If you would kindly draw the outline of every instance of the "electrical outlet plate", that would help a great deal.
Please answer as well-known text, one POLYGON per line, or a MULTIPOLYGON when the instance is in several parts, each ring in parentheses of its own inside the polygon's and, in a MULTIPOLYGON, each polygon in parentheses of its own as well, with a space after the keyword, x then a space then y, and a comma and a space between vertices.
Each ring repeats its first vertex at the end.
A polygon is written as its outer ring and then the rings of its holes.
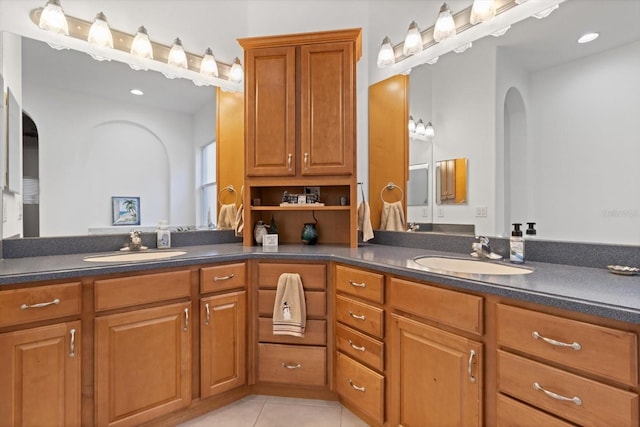
POLYGON ((487 217, 487 207, 485 206, 476 206, 475 209, 475 216, 478 217, 487 217))

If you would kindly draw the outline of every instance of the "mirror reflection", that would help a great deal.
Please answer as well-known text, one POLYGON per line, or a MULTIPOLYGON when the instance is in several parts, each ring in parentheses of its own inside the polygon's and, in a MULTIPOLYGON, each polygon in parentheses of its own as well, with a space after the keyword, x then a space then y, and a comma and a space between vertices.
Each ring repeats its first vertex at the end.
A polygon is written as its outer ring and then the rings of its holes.
MULTIPOLYGON (((429 95, 431 113, 422 115, 435 126, 435 135, 432 140, 433 160, 467 157, 474 165, 468 171, 467 203, 462 205, 438 204, 432 223, 453 224, 474 224, 476 233, 491 236, 507 236, 512 222, 537 222, 541 239, 640 245, 640 193, 631 191, 625 183, 640 182, 640 169, 636 165, 640 150, 636 117, 640 117, 640 30, 635 21, 640 14, 640 2, 617 0, 608 2, 605 9, 600 2, 569 0, 544 20, 528 19, 515 25, 502 37, 488 37, 474 42, 472 49, 460 54, 450 53, 441 57, 437 64, 418 67, 411 71, 411 100, 429 95), (413 78, 426 67, 431 77, 429 89, 415 93, 413 78), (578 44, 577 39, 587 31, 598 31, 601 36, 589 44, 578 44)), ((433 167, 433 187, 440 173, 433 167)))
POLYGON ((197 87, 190 81, 180 79, 170 80, 155 71, 134 71, 124 64, 113 61, 97 62, 84 53, 69 50, 57 51, 41 42, 22 38, 22 106, 29 125, 25 126, 25 143, 38 151, 25 156, 24 171, 39 180, 39 236, 81 235, 89 233, 124 232, 111 224, 111 196, 140 197, 140 229, 153 228, 163 219, 173 226, 193 226, 207 220, 195 214, 199 195, 196 176, 202 165, 197 161, 201 148, 215 140, 215 87, 197 87), (144 95, 131 94, 132 89, 139 89, 144 95), (35 159, 35 166, 28 159, 35 159))
POLYGON ((465 204, 467 201, 467 158, 458 158, 456 159, 449 159, 436 162, 436 204, 465 204))

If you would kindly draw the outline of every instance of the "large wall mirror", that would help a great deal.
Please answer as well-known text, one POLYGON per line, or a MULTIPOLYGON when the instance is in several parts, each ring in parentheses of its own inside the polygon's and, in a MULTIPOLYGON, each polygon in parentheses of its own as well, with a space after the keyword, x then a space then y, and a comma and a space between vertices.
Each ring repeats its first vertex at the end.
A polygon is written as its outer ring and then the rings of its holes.
MULTIPOLYGON (((537 222, 539 239, 640 245, 640 193, 635 188, 640 179, 638 135, 640 131, 640 29, 635 21, 640 14, 640 2, 621 0, 602 2, 568 0, 547 18, 540 20, 531 18, 516 24, 502 37, 489 37, 476 41, 471 49, 459 54, 451 53, 442 56, 435 65, 423 65, 410 72, 410 100, 429 98, 430 104, 420 118, 433 123, 435 134, 431 142, 432 163, 463 157, 469 160, 467 201, 465 205, 438 205, 432 223, 474 224, 476 233, 492 236, 507 236, 512 222, 537 222), (588 31, 600 32, 600 37, 590 43, 578 44, 576 39, 588 31), (427 85, 414 85, 414 79, 427 80, 427 85)), ((431 192, 435 193, 436 179, 431 179, 431 192)), ((409 111, 416 118, 412 104, 409 111)), ((432 167, 432 178, 438 168, 432 167)))
MULTIPOLYGON (((198 194, 196 171, 200 168, 196 159, 201 146, 216 140, 216 92, 214 87, 197 87, 190 81, 182 79, 169 79, 154 71, 134 71, 128 65, 114 61, 96 61, 84 53, 71 50, 58 51, 39 41, 22 38, 22 109, 32 123, 24 128, 25 140, 37 139, 37 153, 24 159, 36 159, 39 185, 39 236, 44 237, 108 232, 111 227, 111 196, 140 196, 140 228, 153 227, 161 220, 168 220, 173 226, 198 226, 196 213, 198 194), (145 95, 132 95, 130 89, 140 89, 145 95)), ((35 169, 25 164, 24 173, 35 169)), ((129 228, 115 230, 128 233, 129 228)))

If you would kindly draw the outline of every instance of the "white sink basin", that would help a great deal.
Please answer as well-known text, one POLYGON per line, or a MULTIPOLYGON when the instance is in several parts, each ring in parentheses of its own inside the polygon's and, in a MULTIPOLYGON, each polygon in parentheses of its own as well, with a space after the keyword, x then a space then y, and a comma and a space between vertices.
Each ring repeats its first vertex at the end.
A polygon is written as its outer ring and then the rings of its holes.
POLYGON ((84 258, 84 261, 93 262, 101 262, 142 261, 155 260, 169 258, 186 254, 185 251, 155 251, 151 252, 133 252, 111 255, 105 255, 93 256, 84 258))
POLYGON ((495 275, 520 275, 532 273, 531 269, 516 267, 489 261, 468 259, 451 258, 431 256, 422 256, 414 259, 414 262, 421 266, 425 267, 432 270, 437 270, 442 272, 495 275))

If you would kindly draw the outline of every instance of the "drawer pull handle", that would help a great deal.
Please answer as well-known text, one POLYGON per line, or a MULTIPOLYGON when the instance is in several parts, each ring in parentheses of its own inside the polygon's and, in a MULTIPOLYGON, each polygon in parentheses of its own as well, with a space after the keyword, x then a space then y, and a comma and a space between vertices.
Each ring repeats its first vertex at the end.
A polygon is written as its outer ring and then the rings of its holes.
POLYGON ((185 322, 184 326, 183 331, 188 331, 189 323, 189 309, 187 308, 184 309, 185 318, 185 322))
POLYGON ((532 331, 532 335, 534 339, 541 339, 547 343, 554 346, 563 347, 568 347, 572 348, 576 351, 581 350, 581 345, 577 342, 570 343, 566 343, 549 338, 545 337, 541 335, 536 331, 532 331))
POLYGON ((470 353, 468 361, 468 374, 470 382, 474 383, 476 382, 476 378, 473 374, 473 361, 476 355, 476 353, 474 349, 470 350, 470 353))
POLYGON ((542 387, 538 382, 534 382, 532 387, 536 390, 544 392, 548 396, 554 399, 562 401, 569 401, 573 403, 578 406, 582 405, 582 400, 577 396, 572 398, 566 397, 548 390, 542 387))
POLYGON ((366 316, 364 315, 359 315, 355 314, 351 311, 349 311, 349 315, 353 318, 355 319, 364 321, 366 318, 366 316))
POLYGON ((359 346, 355 344, 349 339, 348 342, 352 348, 358 351, 365 352, 366 350, 367 349, 363 346, 359 346))
POLYGON ((287 157, 287 162, 288 170, 291 171, 292 169, 292 155, 290 152, 287 157))
POLYGON ((33 304, 31 305, 23 304, 20 306, 21 310, 25 310, 31 308, 41 308, 46 307, 52 305, 56 305, 60 303, 62 301, 58 298, 48 302, 33 304))
POLYGON ((349 377, 348 381, 351 387, 356 390, 361 392, 365 392, 366 390, 364 386, 358 386, 352 382, 352 381, 349 377))
POLYGON ((209 325, 210 317, 210 308, 208 303, 206 303, 205 306, 206 315, 205 324, 206 325, 208 326, 209 325))
POLYGON ((365 282, 361 283, 355 282, 351 280, 349 280, 349 284, 355 287, 363 288, 367 288, 365 287, 367 286, 365 282))
POLYGON ((223 281, 231 279, 235 277, 235 274, 232 273, 232 274, 225 276, 214 276, 213 281, 215 282, 219 281, 223 281))
POLYGON ((304 153, 304 163, 305 169, 308 169, 309 158, 309 154, 308 153, 304 153))
POLYGON ((74 356, 75 358, 75 337, 76 329, 70 329, 70 350, 69 357, 73 358, 74 356))
POLYGON ((281 366, 287 369, 297 369, 302 367, 303 366, 299 363, 295 364, 283 362, 281 366))

